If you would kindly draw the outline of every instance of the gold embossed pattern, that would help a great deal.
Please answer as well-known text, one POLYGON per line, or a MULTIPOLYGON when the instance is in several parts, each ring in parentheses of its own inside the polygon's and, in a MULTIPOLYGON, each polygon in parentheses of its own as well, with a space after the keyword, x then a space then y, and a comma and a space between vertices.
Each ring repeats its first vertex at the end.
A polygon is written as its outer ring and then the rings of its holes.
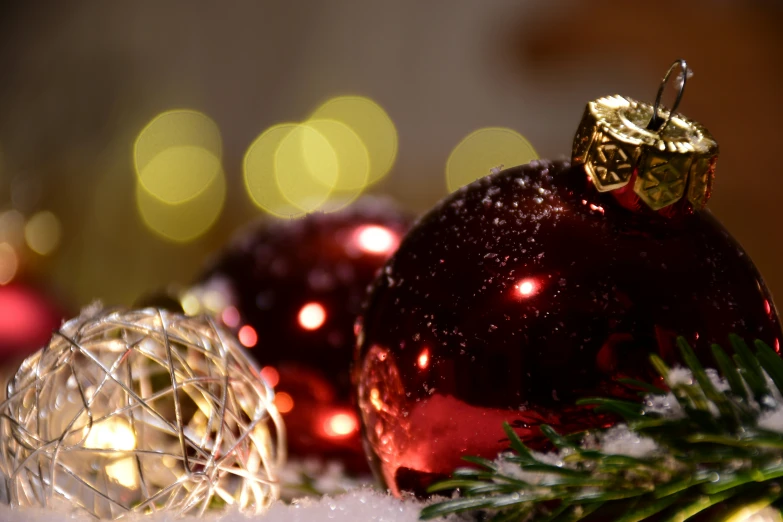
POLYGON ((604 192, 620 188, 628 184, 636 173, 634 191, 644 203, 656 211, 677 202, 687 193, 688 199, 695 208, 702 208, 709 198, 718 150, 717 144, 705 128, 679 114, 672 114, 662 109, 658 112, 669 122, 660 133, 645 128, 653 115, 653 107, 626 97, 615 95, 602 98, 589 103, 575 137, 572 157, 574 162, 584 164, 597 190, 604 192))

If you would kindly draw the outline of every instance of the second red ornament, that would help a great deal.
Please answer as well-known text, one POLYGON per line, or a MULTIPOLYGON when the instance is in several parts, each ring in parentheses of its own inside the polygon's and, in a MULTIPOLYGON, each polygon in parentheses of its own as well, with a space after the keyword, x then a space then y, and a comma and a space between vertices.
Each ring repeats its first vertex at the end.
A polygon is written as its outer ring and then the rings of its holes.
POLYGON ((366 460, 361 450, 358 419, 350 400, 350 368, 354 344, 354 323, 368 286, 381 266, 397 246, 408 225, 408 219, 388 200, 366 196, 343 211, 327 214, 314 214, 292 221, 264 220, 239 233, 231 245, 214 260, 196 285, 185 295, 201 303, 237 334, 240 341, 262 366, 262 376, 276 388, 276 403, 287 425, 289 452, 296 456, 312 455, 327 459, 338 459, 354 470, 366 470, 366 460))

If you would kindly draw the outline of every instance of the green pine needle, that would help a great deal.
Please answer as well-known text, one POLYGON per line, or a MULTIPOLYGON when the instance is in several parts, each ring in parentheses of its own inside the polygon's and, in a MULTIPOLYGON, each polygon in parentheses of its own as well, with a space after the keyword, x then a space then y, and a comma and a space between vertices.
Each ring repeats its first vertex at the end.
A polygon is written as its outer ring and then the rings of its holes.
POLYGON ((643 382, 627 379, 622 382, 647 397, 643 404, 603 397, 578 401, 621 417, 630 435, 646 442, 651 451, 618 455, 594 442, 608 436, 606 430, 591 431, 580 445, 573 436, 563 436, 547 425, 540 428, 555 449, 557 458, 531 451, 507 423, 502 426, 509 440, 510 452, 493 461, 472 457, 464 459, 475 467, 458 469, 451 479, 432 485, 430 492, 458 491, 461 495, 423 508, 420 519, 427 520, 455 513, 473 513, 492 521, 607 521, 622 522, 703 520, 742 521, 759 511, 783 509, 783 432, 758 426, 762 416, 783 411, 783 359, 769 346, 757 340, 754 344, 755 352, 738 336, 730 336, 734 356, 730 358, 720 346, 711 346, 718 373, 706 369, 683 337, 676 342, 690 374, 671 370, 658 356, 651 356, 651 362, 666 384, 669 392, 643 382), (650 405, 668 401, 669 411, 662 412, 650 405))

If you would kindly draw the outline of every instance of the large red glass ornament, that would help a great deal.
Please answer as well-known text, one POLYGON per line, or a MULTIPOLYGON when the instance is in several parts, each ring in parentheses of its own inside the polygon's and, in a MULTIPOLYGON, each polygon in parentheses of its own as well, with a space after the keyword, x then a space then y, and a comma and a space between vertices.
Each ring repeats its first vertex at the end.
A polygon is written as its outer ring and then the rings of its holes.
POLYGON ((289 452, 295 455, 315 455, 342 460, 351 469, 367 469, 361 447, 358 416, 351 402, 350 369, 354 348, 354 323, 369 285, 379 269, 397 246, 408 225, 408 219, 388 200, 365 197, 339 213, 315 214, 293 221, 264 220, 241 232, 230 246, 214 261, 193 290, 206 305, 217 303, 213 310, 223 323, 232 329, 262 367, 262 374, 276 389, 278 406, 287 425, 289 452))
MULTIPOLYGON (((536 446, 540 441, 539 425, 548 424, 563 432, 574 432, 611 423, 586 407, 575 407, 575 399, 597 396, 627 396, 629 391, 618 383, 617 378, 655 379, 648 357, 654 352, 670 363, 677 361, 676 336, 685 336, 705 361, 711 361, 710 343, 726 344, 729 333, 762 340, 779 350, 783 335, 771 296, 748 256, 711 214, 694 204, 707 199, 709 184, 697 186, 691 179, 692 193, 657 211, 632 191, 645 189, 635 181, 648 173, 641 165, 629 172, 625 189, 601 192, 583 164, 541 161, 488 176, 447 197, 412 229, 376 281, 359 326, 355 379, 366 447, 376 473, 396 496, 407 489, 421 495, 432 480, 450 475, 466 454, 492 458, 509 447, 501 426, 507 420, 527 443, 536 446)), ((621 161, 634 162, 631 152, 621 161)))

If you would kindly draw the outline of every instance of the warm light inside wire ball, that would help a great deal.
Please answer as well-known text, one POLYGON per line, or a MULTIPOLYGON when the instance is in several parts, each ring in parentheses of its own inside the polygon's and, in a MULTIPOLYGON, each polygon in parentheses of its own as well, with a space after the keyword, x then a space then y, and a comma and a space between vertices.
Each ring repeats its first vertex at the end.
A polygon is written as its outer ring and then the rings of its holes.
POLYGON ((10 503, 17 506, 50 506, 60 499, 97 518, 116 519, 131 513, 150 513, 163 510, 180 514, 201 514, 209 508, 227 505, 251 512, 260 512, 278 497, 277 470, 285 457, 285 432, 270 389, 233 336, 205 317, 187 317, 150 308, 136 311, 109 311, 73 319, 56 332, 50 344, 26 360, 8 385, 6 401, 2 405, 0 449, 10 503))

